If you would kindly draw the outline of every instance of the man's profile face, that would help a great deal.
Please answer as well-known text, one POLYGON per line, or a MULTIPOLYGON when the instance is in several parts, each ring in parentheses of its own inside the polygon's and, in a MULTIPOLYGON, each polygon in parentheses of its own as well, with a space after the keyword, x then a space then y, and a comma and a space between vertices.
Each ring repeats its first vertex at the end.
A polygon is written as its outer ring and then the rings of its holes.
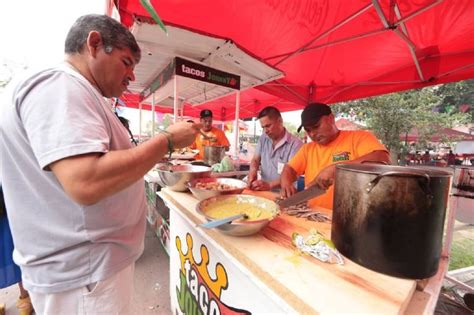
POLYGON ((337 134, 337 129, 334 128, 334 119, 333 115, 325 115, 320 118, 315 124, 302 126, 307 133, 311 140, 319 144, 324 145, 329 143, 334 139, 337 134))
POLYGON ((208 132, 212 129, 212 121, 213 121, 212 117, 203 117, 205 118, 201 118, 200 121, 203 126, 203 131, 208 132))
POLYGON ((259 119, 262 128, 265 133, 269 138, 273 140, 277 140, 278 136, 280 136, 282 128, 283 128, 283 123, 281 119, 279 118, 272 119, 268 116, 264 116, 259 119))

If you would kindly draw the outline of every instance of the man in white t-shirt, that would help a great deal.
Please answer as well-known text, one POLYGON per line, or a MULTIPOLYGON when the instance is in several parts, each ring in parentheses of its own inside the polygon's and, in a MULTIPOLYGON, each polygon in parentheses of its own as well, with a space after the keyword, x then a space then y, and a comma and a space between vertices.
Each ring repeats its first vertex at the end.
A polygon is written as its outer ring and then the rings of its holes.
POLYGON ((57 67, 43 70, 27 77, 11 88, 7 98, 0 105, 0 155, 1 171, 0 175, 15 245, 14 260, 22 269, 24 287, 29 290, 35 311, 39 314, 121 314, 130 312, 134 264, 143 251, 145 227, 145 198, 143 177, 167 152, 191 145, 201 125, 181 123, 170 126, 167 131, 136 147, 132 146, 127 132, 104 98, 119 97, 135 77, 133 71, 140 58, 140 49, 132 34, 120 23, 105 15, 87 15, 78 19, 70 29, 65 42, 65 62, 57 67))

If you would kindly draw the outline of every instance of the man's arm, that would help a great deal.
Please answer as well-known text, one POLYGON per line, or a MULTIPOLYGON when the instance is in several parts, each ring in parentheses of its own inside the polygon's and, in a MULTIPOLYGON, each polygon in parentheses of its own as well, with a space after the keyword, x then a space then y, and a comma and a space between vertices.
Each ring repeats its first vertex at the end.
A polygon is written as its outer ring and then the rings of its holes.
MULTIPOLYGON (((316 185, 323 189, 328 189, 334 182, 336 167, 337 164, 332 164, 321 170, 321 171, 316 177, 308 186, 316 185)), ((384 150, 377 150, 371 152, 356 159, 349 161, 345 161, 340 164, 360 164, 364 162, 381 162, 385 164, 390 164, 390 156, 388 152, 384 150)))
POLYGON ((219 129, 218 128, 219 132, 220 130, 219 135, 217 135, 218 140, 218 144, 223 146, 225 147, 225 151, 229 151, 230 147, 230 143, 225 134, 225 132, 219 129))
POLYGON ((287 198, 296 193, 296 189, 293 184, 296 180, 297 178, 297 174, 295 170, 290 166, 286 164, 283 169, 280 179, 281 191, 280 193, 283 198, 287 198))
POLYGON ((250 188, 253 190, 262 191, 266 191, 274 189, 280 187, 280 181, 278 178, 277 180, 269 181, 257 180, 253 181, 252 185, 250 188))
POLYGON ((141 179, 168 151, 168 136, 170 136, 175 148, 182 148, 191 144, 200 126, 187 123, 178 123, 167 128, 170 135, 160 134, 136 147, 125 150, 111 151, 104 154, 94 153, 70 157, 51 163, 50 168, 58 179, 66 193, 75 201, 80 204, 89 205, 96 203, 102 199, 122 190, 141 179))
POLYGON ((269 181, 258 180, 258 175, 257 175, 259 168, 261 160, 261 156, 255 154, 251 161, 250 165, 250 169, 248 177, 248 187, 253 190, 261 191, 265 191, 280 187, 280 181, 279 179, 271 181, 267 182, 269 181))
POLYGON ((261 160, 261 159, 260 155, 254 154, 254 155, 250 163, 250 168, 247 183, 248 187, 251 188, 253 182, 257 180, 258 176, 258 172, 261 160))

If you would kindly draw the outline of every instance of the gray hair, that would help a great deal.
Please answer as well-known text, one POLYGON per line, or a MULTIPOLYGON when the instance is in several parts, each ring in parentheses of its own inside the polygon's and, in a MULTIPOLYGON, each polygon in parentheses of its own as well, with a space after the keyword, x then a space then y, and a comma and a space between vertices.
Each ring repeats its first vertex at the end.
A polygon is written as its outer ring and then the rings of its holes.
POLYGON ((125 48, 129 48, 137 61, 140 60, 141 52, 139 47, 134 37, 128 29, 117 21, 107 15, 90 14, 79 17, 70 29, 67 35, 65 43, 65 54, 71 54, 80 53, 87 40, 88 36, 91 31, 98 31, 101 35, 106 53, 110 53, 113 48, 123 49, 125 48))

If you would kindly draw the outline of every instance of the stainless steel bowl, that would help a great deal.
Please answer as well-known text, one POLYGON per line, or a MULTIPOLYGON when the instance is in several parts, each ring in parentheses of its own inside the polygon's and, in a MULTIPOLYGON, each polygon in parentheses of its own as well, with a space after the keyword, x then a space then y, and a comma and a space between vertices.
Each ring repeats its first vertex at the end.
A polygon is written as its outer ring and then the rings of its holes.
POLYGON ((228 178, 200 178, 189 181, 186 185, 197 199, 202 200, 212 197, 223 195, 236 194, 240 194, 246 188, 247 184, 243 181, 238 179, 228 178), (196 188, 197 183, 213 183, 226 184, 237 188, 234 189, 224 190, 216 190, 196 188))
POLYGON ((219 218, 213 218, 207 215, 207 212, 209 205, 218 201, 225 201, 229 203, 229 205, 249 204, 250 203, 273 213, 273 217, 267 219, 247 221, 237 221, 215 227, 224 234, 235 236, 246 236, 256 234, 266 226, 279 214, 279 206, 271 200, 264 198, 251 195, 219 195, 221 196, 212 197, 199 202, 196 207, 197 212, 204 216, 209 221, 214 220, 219 218))
POLYGON ((189 188, 186 186, 186 182, 197 178, 210 177, 211 173, 211 167, 192 165, 188 164, 178 165, 171 165, 167 163, 159 163, 155 168, 158 174, 158 183, 163 187, 167 187, 174 191, 185 191, 189 188))

